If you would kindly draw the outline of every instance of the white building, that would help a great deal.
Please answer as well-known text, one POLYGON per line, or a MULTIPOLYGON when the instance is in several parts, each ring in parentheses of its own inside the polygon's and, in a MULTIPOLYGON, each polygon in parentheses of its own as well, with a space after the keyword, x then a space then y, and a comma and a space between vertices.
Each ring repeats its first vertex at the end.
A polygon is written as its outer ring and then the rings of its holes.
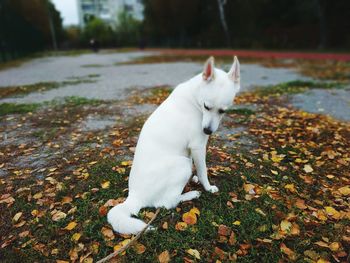
POLYGON ((118 22, 118 15, 122 12, 126 12, 133 16, 136 20, 143 21, 143 7, 142 0, 77 0, 78 5, 79 19, 79 25, 83 28, 89 20, 93 17, 97 17, 111 24, 111 26, 115 26, 118 22))

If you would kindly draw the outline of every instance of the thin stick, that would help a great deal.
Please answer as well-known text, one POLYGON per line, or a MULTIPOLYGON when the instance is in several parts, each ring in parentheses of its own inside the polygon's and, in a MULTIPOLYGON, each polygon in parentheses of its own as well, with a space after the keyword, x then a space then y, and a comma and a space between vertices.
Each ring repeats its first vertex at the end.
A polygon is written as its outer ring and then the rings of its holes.
POLYGON ((146 230, 150 225, 156 218, 160 211, 160 208, 158 208, 155 213, 155 214, 143 229, 134 237, 131 241, 121 248, 119 250, 115 251, 104 258, 98 261, 97 262, 97 263, 101 263, 106 262, 128 249, 129 247, 135 243, 146 230))

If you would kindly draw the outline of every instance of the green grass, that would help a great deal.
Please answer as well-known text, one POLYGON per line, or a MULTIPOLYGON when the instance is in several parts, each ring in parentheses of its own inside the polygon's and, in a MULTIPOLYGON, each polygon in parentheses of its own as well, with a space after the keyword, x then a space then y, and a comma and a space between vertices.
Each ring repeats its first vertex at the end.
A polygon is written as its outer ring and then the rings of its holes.
POLYGON ((97 81, 91 78, 93 78, 100 76, 96 74, 91 74, 86 77, 73 77, 72 80, 68 80, 60 82, 43 82, 35 83, 35 84, 15 86, 3 87, 0 90, 0 98, 13 97, 17 97, 25 95, 34 92, 41 92, 66 86, 71 85, 78 85, 82 83, 94 83, 97 81))
POLYGON ((240 115, 249 116, 254 114, 256 113, 252 110, 247 108, 240 108, 238 109, 230 109, 225 112, 228 114, 236 114, 240 115))
POLYGON ((335 82, 319 82, 305 81, 295 80, 297 81, 292 81, 266 87, 258 87, 255 91, 258 95, 265 96, 275 95, 290 94, 295 94, 304 92, 310 89, 327 89, 340 88, 344 87, 339 83, 335 82))
POLYGON ((40 107, 40 104, 23 104, 7 103, 4 103, 0 104, 0 116, 2 116, 10 114, 22 114, 35 111, 36 110, 40 107))
MULTIPOLYGON (((100 100, 92 99, 88 99, 83 97, 73 96, 69 97, 66 97, 62 100, 55 100, 48 102, 41 103, 24 104, 8 103, 4 103, 0 104, 0 116, 2 116, 10 114, 22 114, 35 111, 41 107, 43 106, 52 107, 59 107, 63 106, 70 107, 77 107, 81 106, 90 105, 95 106, 100 104, 103 102, 100 100)), ((40 133, 36 135, 39 137, 42 135, 40 133)))

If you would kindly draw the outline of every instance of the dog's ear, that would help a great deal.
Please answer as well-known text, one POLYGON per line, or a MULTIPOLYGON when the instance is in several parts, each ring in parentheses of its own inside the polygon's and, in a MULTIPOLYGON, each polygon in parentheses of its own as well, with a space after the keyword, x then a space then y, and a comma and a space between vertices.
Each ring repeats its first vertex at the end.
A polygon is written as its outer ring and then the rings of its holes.
POLYGON ((214 57, 211 56, 206 62, 204 66, 203 74, 202 75, 204 80, 208 82, 209 82, 214 79, 214 57))
POLYGON ((234 61, 232 66, 229 72, 228 73, 229 76, 234 82, 239 84, 240 82, 240 65, 238 60, 236 56, 234 56, 234 61))

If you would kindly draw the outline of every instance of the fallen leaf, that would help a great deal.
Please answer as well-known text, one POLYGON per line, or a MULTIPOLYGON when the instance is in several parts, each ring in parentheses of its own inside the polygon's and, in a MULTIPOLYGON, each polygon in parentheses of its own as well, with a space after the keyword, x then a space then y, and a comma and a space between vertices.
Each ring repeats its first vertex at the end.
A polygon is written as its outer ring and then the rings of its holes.
MULTIPOLYGON (((128 244, 131 240, 132 239, 126 239, 120 242, 116 245, 113 247, 114 251, 118 251, 119 250, 128 244)), ((121 253, 121 255, 125 255, 126 253, 126 251, 125 251, 121 253)))
POLYGON ((339 219, 341 216, 341 215, 337 210, 330 206, 326 206, 328 207, 325 207, 325 210, 328 216, 330 216, 335 219, 339 219))
POLYGON ((160 254, 158 255, 158 259, 160 263, 166 263, 170 262, 170 255, 168 251, 166 250, 164 251, 160 254))
POLYGON ((53 213, 52 220, 54 221, 58 221, 62 219, 66 218, 67 214, 61 211, 57 211, 54 215, 53 213))
POLYGON ((312 169, 311 165, 307 164, 303 166, 305 167, 303 169, 306 173, 310 173, 313 172, 313 167, 312 169))
POLYGON ((280 224, 280 229, 285 232, 291 231, 290 230, 292 226, 292 223, 286 220, 282 220, 280 224))
POLYGON ((218 234, 221 235, 225 236, 229 236, 231 232, 231 228, 225 225, 221 224, 220 226, 219 224, 218 230, 218 234))
POLYGON ((197 223, 197 217, 195 213, 193 213, 190 211, 191 212, 187 212, 183 214, 182 219, 185 223, 189 225, 193 225, 197 223))
POLYGON ((107 241, 108 240, 113 240, 114 238, 115 237, 112 229, 106 227, 102 227, 101 232, 107 241))
POLYGON ((18 214, 17 212, 13 218, 13 221, 16 222, 17 222, 22 215, 23 213, 22 212, 18 212, 18 214))
POLYGON ((282 242, 280 246, 281 252, 282 252, 287 255, 289 259, 293 261, 296 260, 296 255, 294 251, 289 248, 283 243, 282 242))
POLYGON ((110 181, 106 181, 102 183, 101 182, 101 187, 104 189, 106 189, 110 187, 110 181))
POLYGON ((329 246, 330 250, 334 252, 338 251, 340 247, 340 243, 338 242, 332 242, 329 246))
POLYGON ((295 193, 296 191, 295 186, 292 182, 292 184, 286 184, 284 187, 284 188, 289 190, 291 193, 295 193))
POLYGON ((200 256, 200 254, 198 250, 194 249, 188 249, 186 252, 190 255, 194 257, 199 260, 201 259, 200 256))
POLYGON ((73 221, 69 223, 64 229, 69 231, 75 228, 77 224, 77 223, 73 221))
POLYGON ((71 240, 75 242, 79 241, 79 240, 81 236, 81 234, 79 233, 74 233, 71 238, 71 240))
POLYGON ((342 195, 346 196, 350 195, 350 187, 349 186, 345 186, 338 189, 338 190, 342 195))
POLYGON ((241 222, 237 220, 233 222, 233 225, 235 225, 239 226, 241 223, 241 222))
POLYGON ((146 251, 146 247, 142 244, 137 242, 134 246, 133 244, 133 248, 137 254, 142 254, 146 251))
POLYGON ((179 231, 183 231, 188 227, 187 223, 183 222, 179 222, 175 225, 175 229, 179 231))

